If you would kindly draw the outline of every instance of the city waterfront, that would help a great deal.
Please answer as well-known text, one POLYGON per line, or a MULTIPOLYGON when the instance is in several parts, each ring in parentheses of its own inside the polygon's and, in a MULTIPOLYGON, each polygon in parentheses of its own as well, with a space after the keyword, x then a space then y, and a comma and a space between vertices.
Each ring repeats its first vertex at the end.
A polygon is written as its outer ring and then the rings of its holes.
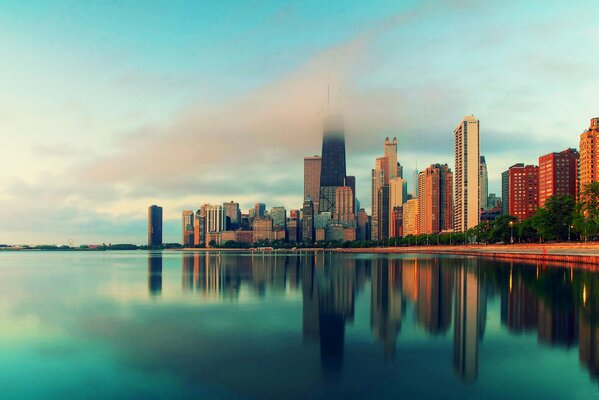
POLYGON ((599 300, 596 296, 599 274, 585 269, 442 255, 406 254, 156 252, 30 252, 0 253, 1 389, 5 398, 167 398, 366 398, 570 398, 594 398, 598 392, 599 300))

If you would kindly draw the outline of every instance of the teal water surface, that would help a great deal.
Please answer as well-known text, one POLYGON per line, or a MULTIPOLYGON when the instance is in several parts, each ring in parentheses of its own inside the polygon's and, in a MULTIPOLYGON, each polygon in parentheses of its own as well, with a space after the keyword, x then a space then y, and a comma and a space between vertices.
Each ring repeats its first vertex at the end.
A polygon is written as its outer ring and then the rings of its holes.
POLYGON ((0 398, 35 398, 169 398, 381 398, 587 399, 599 396, 599 274, 583 269, 446 256, 297 253, 281 254, 149 252, 23 252, 0 252, 0 398))

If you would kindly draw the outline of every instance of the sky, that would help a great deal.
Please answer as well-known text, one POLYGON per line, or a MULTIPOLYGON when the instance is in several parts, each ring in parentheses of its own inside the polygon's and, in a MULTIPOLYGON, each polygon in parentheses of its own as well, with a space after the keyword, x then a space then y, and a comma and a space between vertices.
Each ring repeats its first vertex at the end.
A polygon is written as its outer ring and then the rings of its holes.
POLYGON ((35 244, 144 243, 147 239, 147 207, 152 204, 164 206, 164 242, 180 242, 181 210, 199 208, 201 204, 236 200, 245 211, 257 202, 300 209, 303 195, 303 156, 321 153, 323 118, 332 111, 343 113, 345 119, 348 174, 357 176, 357 197, 367 210, 370 206, 370 172, 387 136, 398 138, 398 157, 410 182, 413 171, 434 163, 447 163, 453 168, 453 129, 466 114, 480 119, 480 148, 488 163, 490 192, 500 194, 500 173, 516 162, 537 163, 539 155, 578 146, 579 135, 599 113, 599 67, 596 60, 599 47, 599 11, 595 1, 548 2, 443 0, 435 1, 202 1, 3 1, 0 7, 0 244, 35 244))

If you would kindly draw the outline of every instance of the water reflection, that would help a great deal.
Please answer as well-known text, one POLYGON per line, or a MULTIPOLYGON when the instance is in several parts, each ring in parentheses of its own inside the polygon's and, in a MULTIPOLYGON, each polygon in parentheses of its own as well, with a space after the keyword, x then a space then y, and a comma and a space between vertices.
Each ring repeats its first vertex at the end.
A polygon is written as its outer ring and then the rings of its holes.
POLYGON ((148 291, 151 296, 159 296, 162 291, 162 266, 163 268, 162 259, 162 252, 157 252, 155 253, 148 253, 148 291))
MULTIPOLYGON (((599 302, 595 290, 599 285, 598 275, 587 271, 491 262, 474 258, 440 258, 414 257, 410 258, 376 257, 362 259, 347 255, 312 253, 286 255, 198 253, 182 253, 182 292, 196 293, 205 299, 239 301, 241 292, 245 287, 262 300, 268 293, 281 298, 294 293, 302 297, 301 332, 304 347, 318 346, 322 376, 335 379, 344 369, 347 325, 352 325, 355 318, 357 297, 370 285, 370 327, 373 341, 382 345, 381 358, 388 363, 395 363, 398 357, 398 341, 410 309, 418 330, 432 337, 446 337, 453 342, 452 356, 448 356, 447 361, 453 360, 454 372, 465 385, 476 382, 479 371, 486 365, 479 365, 480 354, 487 325, 487 305, 496 298, 500 307, 500 326, 512 335, 535 334, 540 345, 568 349, 578 345, 580 363, 595 380, 599 377, 599 302)), ((148 258, 148 289, 153 297, 162 291, 162 258, 161 254, 149 253, 148 258)))

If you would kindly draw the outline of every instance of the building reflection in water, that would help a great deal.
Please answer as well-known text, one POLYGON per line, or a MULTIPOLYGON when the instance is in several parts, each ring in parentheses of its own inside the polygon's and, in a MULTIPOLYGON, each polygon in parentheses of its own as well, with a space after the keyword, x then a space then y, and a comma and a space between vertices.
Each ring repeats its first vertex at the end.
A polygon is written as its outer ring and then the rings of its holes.
MULTIPOLYGON (((357 257, 334 253, 296 253, 285 255, 269 253, 240 253, 194 252, 182 254, 182 291, 200 294, 201 298, 237 301, 243 286, 260 298, 270 293, 280 297, 301 292, 303 341, 306 346, 318 345, 322 371, 325 377, 337 377, 343 367, 346 326, 354 321, 356 299, 370 280, 370 326, 373 338, 383 346, 382 356, 387 361, 396 361, 397 345, 404 318, 413 311, 416 324, 427 334, 435 336, 453 334, 453 363, 455 372, 466 385, 477 380, 480 348, 486 326, 487 302, 500 295, 500 322, 509 334, 536 334, 538 343, 567 349, 578 344, 580 362, 595 380, 599 378, 599 305, 594 294, 599 286, 599 275, 579 271, 491 262, 473 258, 433 257, 402 258, 381 256, 357 257)), ((162 288, 162 253, 148 253, 148 287, 151 295, 160 295, 162 288)))
POLYGON ((148 252, 148 291, 151 296, 159 296, 162 291, 162 252, 148 252))
POLYGON ((401 261, 398 259, 392 259, 381 258, 374 260, 371 272, 371 327, 374 338, 383 344, 385 361, 394 361, 396 356, 396 347, 397 337, 401 328, 402 310, 404 305, 401 288, 402 278, 401 261))
POLYGON ((465 383, 471 383, 475 381, 478 373, 478 350, 481 327, 485 323, 481 321, 481 309, 486 308, 486 304, 481 300, 481 290, 476 268, 475 259, 464 259, 462 265, 455 269, 455 295, 454 306, 455 310, 454 333, 454 366, 457 372, 465 383))

